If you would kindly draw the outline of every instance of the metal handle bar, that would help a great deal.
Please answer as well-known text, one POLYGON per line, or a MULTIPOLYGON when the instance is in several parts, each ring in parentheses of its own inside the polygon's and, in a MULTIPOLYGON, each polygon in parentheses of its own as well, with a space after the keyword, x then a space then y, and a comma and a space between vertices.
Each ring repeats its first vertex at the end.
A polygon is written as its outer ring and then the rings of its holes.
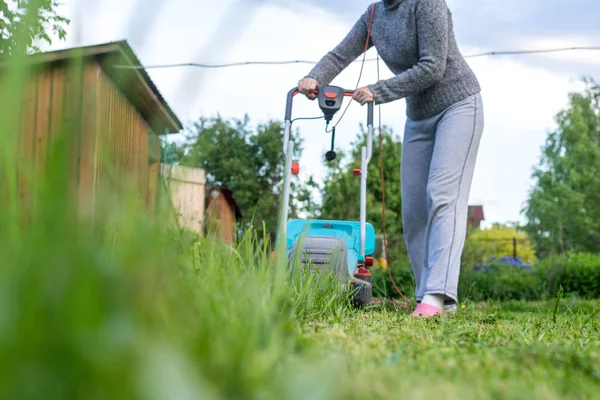
MULTIPOLYGON (((293 98, 300 93, 297 86, 288 92, 286 106, 285 117, 284 122, 291 121, 292 113, 293 98)), ((373 126, 374 117, 374 105, 372 101, 367 104, 367 126, 373 126)), ((356 90, 343 89, 345 97, 350 97, 354 94, 356 90)), ((318 89, 316 89, 314 94, 318 95, 318 89)))
MULTIPOLYGON (((344 96, 348 97, 352 96, 355 92, 357 90, 344 89, 344 96)), ((298 89, 299 88, 295 88, 290 91, 293 91, 293 96, 294 96, 300 93, 298 89)), ((314 90, 314 94, 318 94, 319 90, 318 88, 314 90)))

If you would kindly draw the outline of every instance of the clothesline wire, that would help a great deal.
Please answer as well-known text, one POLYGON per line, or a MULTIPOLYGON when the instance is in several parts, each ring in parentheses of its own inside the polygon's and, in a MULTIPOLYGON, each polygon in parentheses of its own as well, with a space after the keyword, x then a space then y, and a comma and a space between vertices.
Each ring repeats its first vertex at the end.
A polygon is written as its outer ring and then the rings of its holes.
MULTIPOLYGON (((283 61, 247 61, 219 64, 211 64, 190 62, 186 63, 163 64, 140 66, 114 65, 115 68, 128 69, 159 69, 185 67, 190 67, 212 69, 218 69, 242 66, 259 65, 263 65, 267 66, 278 65, 305 64, 316 64, 316 61, 302 60, 285 60, 283 61)), ((476 58, 509 55, 518 55, 537 54, 552 53, 572 51, 596 51, 600 50, 600 46, 576 46, 574 47, 568 47, 544 49, 524 50, 496 51, 483 52, 466 55, 465 58, 476 58)), ((377 61, 377 58, 369 58, 364 61, 371 62, 377 61)), ((354 63, 361 62, 363 60, 355 60, 354 63)))

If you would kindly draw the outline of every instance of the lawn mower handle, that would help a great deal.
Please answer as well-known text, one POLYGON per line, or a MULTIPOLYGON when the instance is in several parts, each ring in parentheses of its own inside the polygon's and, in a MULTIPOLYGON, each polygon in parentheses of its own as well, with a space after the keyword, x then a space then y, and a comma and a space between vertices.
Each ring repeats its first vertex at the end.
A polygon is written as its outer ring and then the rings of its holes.
MULTIPOLYGON (((300 92, 297 86, 288 92, 286 106, 285 117, 284 122, 291 121, 293 101, 293 98, 300 92)), ((373 126, 374 105, 372 101, 367 104, 367 126, 373 126)), ((345 97, 351 97, 355 92, 355 90, 342 89, 345 97)), ((318 89, 314 91, 316 96, 318 93, 318 89)))

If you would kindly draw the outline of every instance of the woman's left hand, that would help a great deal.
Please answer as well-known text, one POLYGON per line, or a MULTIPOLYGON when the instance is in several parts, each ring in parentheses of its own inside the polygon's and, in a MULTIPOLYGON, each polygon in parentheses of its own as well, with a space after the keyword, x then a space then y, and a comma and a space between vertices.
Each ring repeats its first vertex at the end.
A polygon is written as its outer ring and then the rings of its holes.
POLYGON ((363 87, 356 90, 353 95, 352 98, 356 101, 363 105, 374 101, 374 96, 371 90, 367 87, 363 87))

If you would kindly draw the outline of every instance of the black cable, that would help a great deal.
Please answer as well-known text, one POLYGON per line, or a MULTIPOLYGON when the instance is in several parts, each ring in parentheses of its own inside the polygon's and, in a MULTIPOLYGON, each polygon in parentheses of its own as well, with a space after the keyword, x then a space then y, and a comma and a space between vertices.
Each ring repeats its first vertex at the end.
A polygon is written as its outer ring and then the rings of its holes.
POLYGON ((563 52, 567 51, 584 50, 600 50, 600 46, 578 46, 574 47, 557 48, 549 49, 527 50, 501 51, 494 51, 468 55, 464 58, 474 58, 487 56, 510 55, 538 54, 545 53, 563 52))
POLYGON ((329 121, 326 125, 325 130, 326 133, 331 133, 335 130, 335 126, 332 127, 330 131, 329 126, 329 121))
MULTIPOLYGON (((143 66, 113 65, 112 68, 125 69, 160 69, 182 67, 191 67, 211 69, 229 68, 230 67, 256 65, 277 65, 300 64, 309 64, 313 65, 318 63, 316 61, 302 60, 287 60, 285 61, 250 61, 219 64, 187 63, 152 65, 143 66)), ((515 55, 536 54, 562 52, 579 50, 596 51, 600 50, 600 46, 576 46, 572 47, 529 50, 493 51, 465 55, 464 58, 476 58, 488 56, 515 55)), ((378 61, 378 57, 362 60, 354 60, 353 63, 362 62, 371 62, 378 61)))
POLYGON ((290 121, 290 124, 292 124, 296 121, 301 120, 315 120, 322 119, 325 117, 323 116, 320 116, 316 117, 302 117, 296 118, 290 121))
POLYGON ((336 149, 334 149, 335 145, 335 127, 333 127, 331 133, 332 133, 331 142, 331 149, 329 150, 333 151, 336 149))
POLYGON ((138 66, 116 65, 112 66, 115 68, 124 69, 157 69, 181 67, 193 67, 209 69, 214 69, 234 67, 238 66, 261 65, 275 65, 298 64, 316 64, 316 62, 307 60, 288 60, 286 61, 249 61, 220 64, 215 64, 193 63, 194 62, 187 63, 163 64, 144 66, 138 66))

